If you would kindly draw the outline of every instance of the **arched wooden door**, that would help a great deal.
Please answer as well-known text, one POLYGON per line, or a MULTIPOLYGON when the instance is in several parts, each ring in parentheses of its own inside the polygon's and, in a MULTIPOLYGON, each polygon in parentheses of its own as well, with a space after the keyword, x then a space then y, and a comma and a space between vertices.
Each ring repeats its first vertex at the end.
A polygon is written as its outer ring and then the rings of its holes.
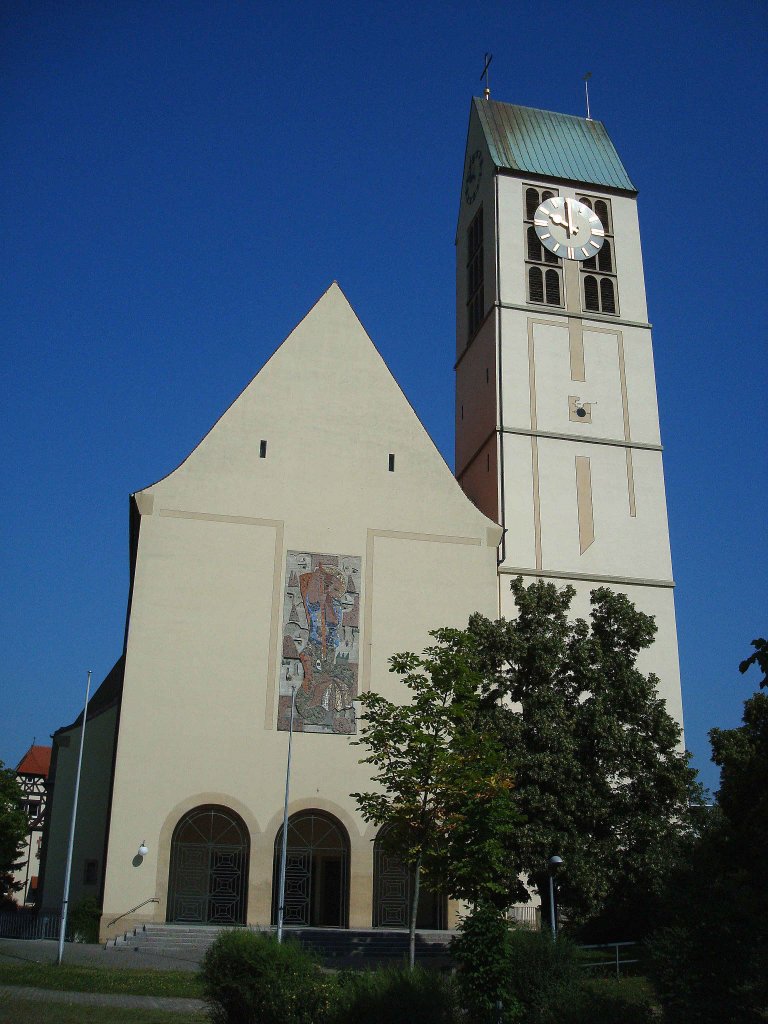
MULTIPOLYGON (((349 898, 349 838, 343 825, 333 816, 317 811, 295 813, 288 821, 284 923, 288 926, 321 927, 347 927, 349 898)), ((282 826, 275 839, 274 858, 272 923, 277 923, 282 835, 282 826)))
POLYGON ((242 819, 230 809, 222 806, 210 805, 193 809, 180 820, 174 831, 171 845, 167 921, 191 924, 244 924, 246 920, 247 884, 250 844, 248 831, 242 819))

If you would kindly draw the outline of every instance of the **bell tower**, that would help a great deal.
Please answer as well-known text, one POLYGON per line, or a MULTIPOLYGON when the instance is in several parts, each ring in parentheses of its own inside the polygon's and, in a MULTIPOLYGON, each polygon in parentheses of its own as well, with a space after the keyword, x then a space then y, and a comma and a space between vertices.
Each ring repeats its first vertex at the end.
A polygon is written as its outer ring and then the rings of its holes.
POLYGON ((648 321, 635 189, 601 121, 474 98, 471 108, 456 240, 457 341, 456 360, 456 475, 466 494, 505 530, 499 552, 499 597, 502 616, 515 614, 509 580, 544 578, 576 587, 575 614, 588 615, 590 590, 605 585, 627 594, 638 608, 656 617, 658 638, 641 662, 643 670, 656 672, 670 713, 682 722, 672 574, 650 325, 648 321))

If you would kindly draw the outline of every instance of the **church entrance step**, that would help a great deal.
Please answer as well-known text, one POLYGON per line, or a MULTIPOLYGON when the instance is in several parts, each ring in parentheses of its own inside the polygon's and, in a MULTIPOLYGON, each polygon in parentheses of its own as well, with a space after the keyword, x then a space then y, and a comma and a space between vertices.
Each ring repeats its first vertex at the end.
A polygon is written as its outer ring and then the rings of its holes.
MULTIPOLYGON (((379 929, 345 929, 287 928, 284 933, 285 937, 300 942, 303 947, 315 953, 325 965, 335 967, 374 966, 378 964, 396 964, 408 959, 408 932, 379 929)), ((144 952, 170 956, 180 954, 200 960, 208 948, 223 929, 215 926, 191 926, 168 924, 149 924, 108 941, 106 948, 117 954, 144 952)), ((453 933, 449 931, 416 931, 416 958, 421 964, 437 967, 447 967, 451 964, 449 946, 453 933)), ((254 928, 250 930, 274 933, 274 929, 254 928)))

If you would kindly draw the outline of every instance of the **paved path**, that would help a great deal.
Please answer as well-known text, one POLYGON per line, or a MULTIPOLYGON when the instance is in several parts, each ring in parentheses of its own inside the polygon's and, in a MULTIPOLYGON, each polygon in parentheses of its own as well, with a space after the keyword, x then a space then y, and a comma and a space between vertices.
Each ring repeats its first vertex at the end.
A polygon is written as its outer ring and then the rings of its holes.
MULTIPOLYGON (((64 944, 63 963, 75 965, 88 965, 98 967, 144 969, 197 971, 202 954, 166 953, 144 950, 136 952, 129 950, 118 952, 107 950, 100 944, 68 943, 64 944)), ((55 940, 38 939, 30 940, 0 938, 0 963, 53 963, 57 960, 58 944, 55 940)))
MULTIPOLYGON (((199 999, 120 994, 84 993, 20 986, 0 985, 0 1004, 9 997, 17 999, 71 1004, 95 1005, 158 1010, 190 1014, 205 1011, 205 1003, 199 999)), ((100 945, 65 943, 63 964, 116 968, 146 968, 196 971, 200 964, 195 960, 157 953, 111 954, 100 945)), ((52 940, 24 940, 0 938, 0 963, 56 963, 59 943, 52 940)))
POLYGON ((205 1010, 205 1002, 196 999, 161 997, 121 994, 85 993, 17 986, 0 986, 0 1002, 10 998, 46 1002, 55 1002, 73 1005, 93 1005, 166 1011, 184 1013, 198 1013, 205 1010))

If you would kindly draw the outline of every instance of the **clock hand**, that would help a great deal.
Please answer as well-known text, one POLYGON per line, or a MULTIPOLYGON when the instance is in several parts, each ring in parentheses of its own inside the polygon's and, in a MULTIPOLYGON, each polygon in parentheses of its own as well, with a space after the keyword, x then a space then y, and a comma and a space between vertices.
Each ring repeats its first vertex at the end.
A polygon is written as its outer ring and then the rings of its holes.
MULTIPOLYGON (((569 225, 567 220, 559 215, 555 214, 550 214, 551 224, 562 227, 568 230, 569 225)), ((579 227, 572 224, 571 227, 571 234, 574 235, 579 232, 579 227)))
POLYGON ((568 234, 569 238, 575 233, 573 224, 571 199, 565 199, 565 205, 567 217, 567 226, 568 234))

